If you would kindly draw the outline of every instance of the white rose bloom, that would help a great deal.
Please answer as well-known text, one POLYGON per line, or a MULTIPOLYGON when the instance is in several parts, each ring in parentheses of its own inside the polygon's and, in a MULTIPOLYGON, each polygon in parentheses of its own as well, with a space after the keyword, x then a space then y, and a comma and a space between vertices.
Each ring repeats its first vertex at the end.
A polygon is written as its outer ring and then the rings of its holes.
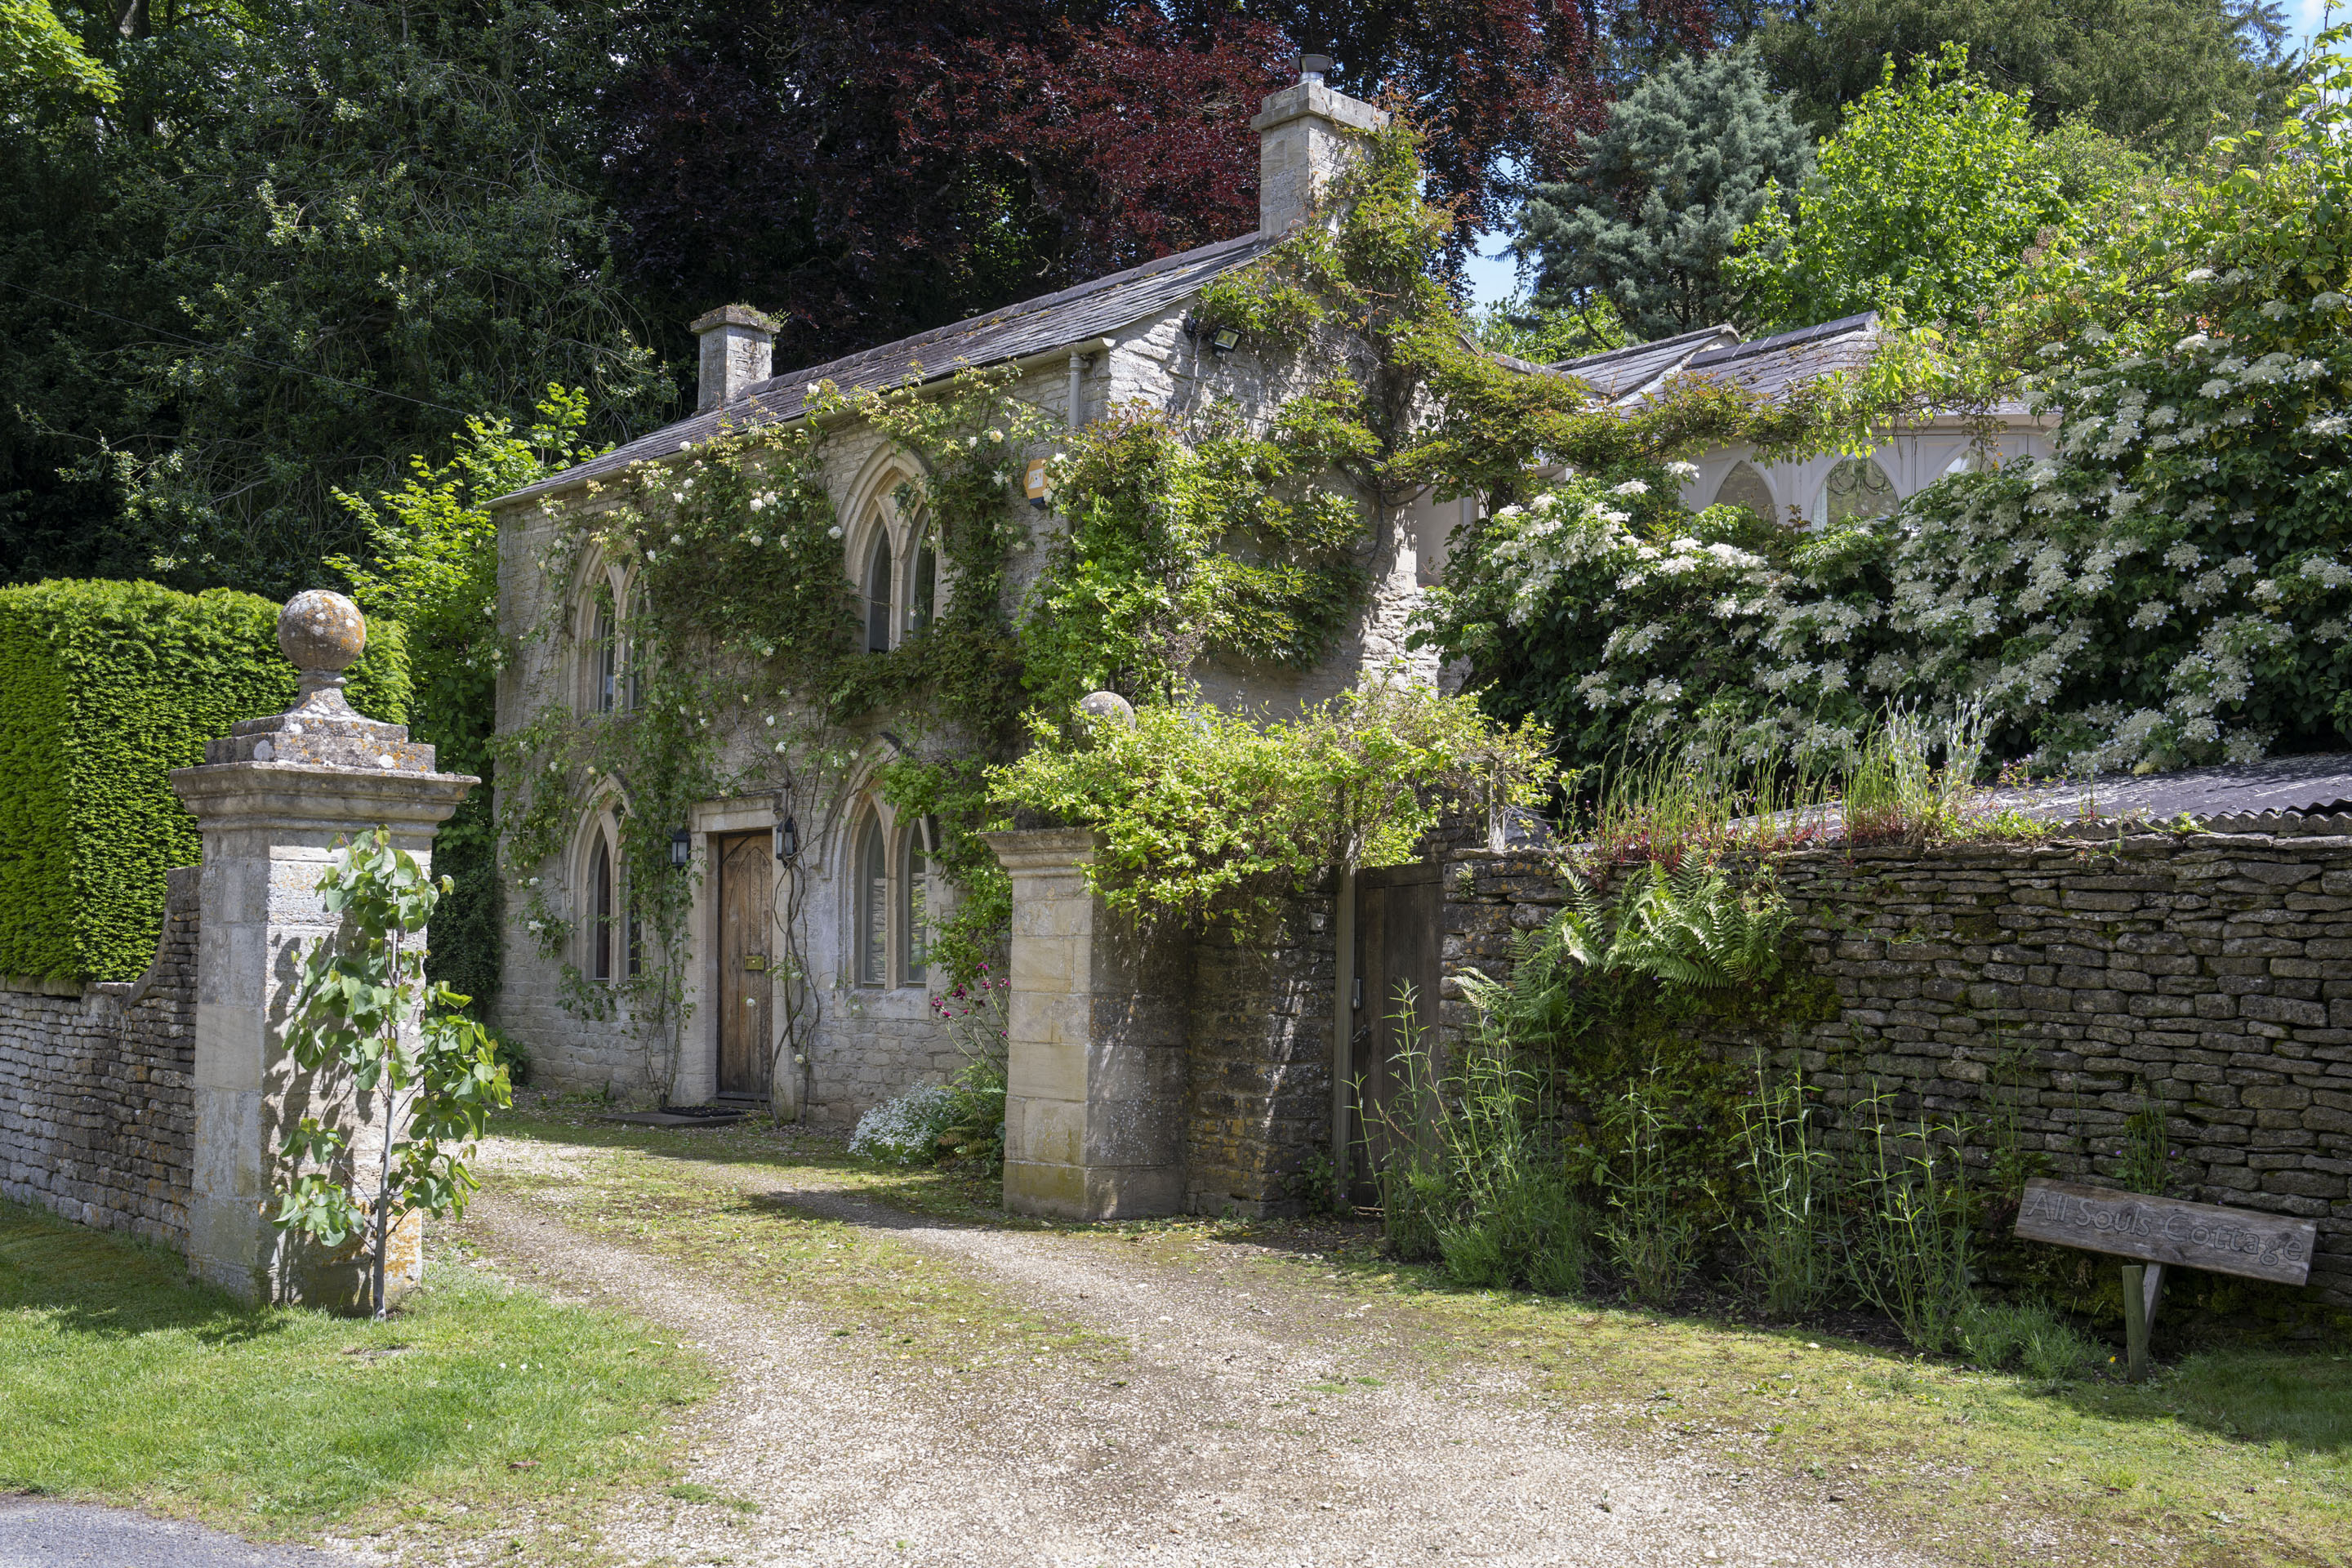
POLYGON ((1650 487, 1644 481, 1638 479, 1629 479, 1613 487, 1611 493, 1620 496, 1631 497, 1647 494, 1650 487))
POLYGON ((2210 280, 2215 275, 2213 269, 2207 268, 2198 268, 2186 274, 2185 280, 2191 283, 2210 280))
POLYGON ((1667 474, 1679 482, 1686 484, 1695 480, 1699 476, 1699 468, 1696 464, 1686 461, 1677 460, 1664 465, 1667 474))

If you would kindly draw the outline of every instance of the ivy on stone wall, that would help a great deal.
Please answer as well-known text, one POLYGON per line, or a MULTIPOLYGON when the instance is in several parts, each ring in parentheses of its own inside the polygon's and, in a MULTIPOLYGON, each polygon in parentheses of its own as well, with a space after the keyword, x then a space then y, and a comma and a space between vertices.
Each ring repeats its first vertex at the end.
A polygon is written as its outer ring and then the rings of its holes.
MULTIPOLYGON (((1211 656, 1306 669, 1323 659, 1363 598, 1380 525, 1422 489, 1507 500, 1564 453, 1620 464, 1724 439, 1833 441, 1885 387, 1860 378, 1768 408, 1738 389, 1694 386, 1633 415, 1593 406, 1575 383, 1526 375, 1473 348, 1434 268, 1450 225, 1421 200, 1417 134, 1403 124, 1370 138, 1329 227, 1309 225, 1259 263, 1212 283, 1201 310, 1247 332, 1270 382, 1297 386, 1259 430, 1223 405, 1186 419, 1129 407, 1074 434, 1016 394, 1016 370, 965 371, 944 386, 814 392, 811 418, 789 426, 734 429, 590 488, 539 560, 550 613, 532 631, 559 671, 572 669, 582 629, 571 624, 585 565, 611 562, 636 574, 615 630, 635 700, 588 717, 554 700, 505 742, 509 845, 529 924, 551 957, 566 952, 574 931, 537 876, 571 841, 583 806, 602 792, 622 803, 625 857, 645 939, 635 973, 619 987, 593 986, 567 969, 567 992, 583 1011, 625 1006, 657 1055, 677 1026, 693 875, 667 869, 668 835, 699 800, 847 779, 845 759, 887 735, 894 753, 877 782, 895 807, 936 818, 943 833, 937 862, 963 895, 935 951, 950 978, 966 979, 1002 938, 1010 890, 979 834, 1008 824, 1027 780, 1068 807, 1089 793, 1045 789, 1046 772, 999 771, 1034 744, 1071 759, 1099 738, 1071 717, 1076 697, 1107 687, 1147 707, 1187 708, 1192 672, 1211 656), (887 652, 867 652, 826 473, 832 441, 854 424, 869 427, 919 465, 897 500, 934 531, 941 568, 938 615, 887 652), (1047 458, 1055 521, 1033 517, 1014 491, 1029 460, 1047 458), (724 742, 742 731, 774 737, 758 763, 730 770, 724 742), (1025 560, 1036 574, 1017 592, 1012 571, 1025 560)), ((1305 844, 1345 837, 1339 802, 1310 795, 1305 844)), ((1126 787, 1176 777, 1168 768, 1135 768, 1126 787)), ((1411 773, 1402 742, 1381 764, 1411 773)))

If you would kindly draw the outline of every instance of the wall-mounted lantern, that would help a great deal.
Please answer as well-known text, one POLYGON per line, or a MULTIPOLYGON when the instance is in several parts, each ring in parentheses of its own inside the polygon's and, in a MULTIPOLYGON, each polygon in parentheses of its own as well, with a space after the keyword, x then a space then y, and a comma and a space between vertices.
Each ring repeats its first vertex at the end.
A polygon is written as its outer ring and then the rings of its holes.
POLYGON ((800 851, 800 837, 795 818, 788 814, 773 829, 773 852, 776 861, 788 864, 796 858, 800 851))
POLYGON ((691 857, 691 836, 688 827, 682 826, 673 830, 669 839, 669 864, 673 869, 683 869, 688 866, 691 857))

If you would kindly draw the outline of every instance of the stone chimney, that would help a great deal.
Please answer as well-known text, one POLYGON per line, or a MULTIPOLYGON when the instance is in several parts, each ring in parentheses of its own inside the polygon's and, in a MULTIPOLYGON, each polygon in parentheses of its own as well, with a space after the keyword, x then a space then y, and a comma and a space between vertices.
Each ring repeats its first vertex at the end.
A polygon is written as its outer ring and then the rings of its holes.
POLYGON ((1250 124, 1261 136, 1261 234, 1281 235, 1303 223, 1357 155, 1354 137, 1386 126, 1388 112, 1327 87, 1323 79, 1333 64, 1327 55, 1301 55, 1299 82, 1267 97, 1250 124))
POLYGON ((714 309, 689 324, 700 342, 697 413, 711 411, 741 396, 750 387, 772 376, 772 350, 777 323, 762 313, 746 305, 735 304, 714 309))

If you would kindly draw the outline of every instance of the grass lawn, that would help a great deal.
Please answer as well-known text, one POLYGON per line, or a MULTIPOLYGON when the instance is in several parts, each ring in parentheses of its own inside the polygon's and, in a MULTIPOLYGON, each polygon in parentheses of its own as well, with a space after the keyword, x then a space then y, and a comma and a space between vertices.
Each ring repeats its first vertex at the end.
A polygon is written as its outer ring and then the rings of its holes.
POLYGON ((593 1559, 581 1521, 614 1487, 672 1474, 667 1423, 711 1385, 698 1357, 652 1340, 644 1325, 616 1313, 557 1304, 454 1263, 436 1247, 424 1283, 392 1320, 374 1323, 299 1310, 248 1307, 187 1281, 184 1260, 165 1249, 76 1227, 20 1205, 0 1204, 0 1489, 135 1505, 260 1537, 421 1531, 470 1538, 509 1531, 532 1563, 593 1559))
POLYGON ((1024 1317, 981 1284, 877 1230, 822 1220, 741 1191, 764 1185, 854 1192, 911 1212, 997 1226, 1047 1229, 1250 1289, 1256 1281, 1327 1298, 1389 1356, 1418 1357, 1440 1384, 1466 1364, 1511 1365, 1528 1377, 1532 1399, 1602 1432, 1694 1450, 1731 1476, 1781 1477, 1872 1506, 1906 1523, 1922 1544, 1959 1563, 2096 1564, 2176 1563, 2208 1568, 2352 1564, 2352 1346, 2213 1350, 2177 1362, 2143 1386, 2103 1379, 2053 1385, 1919 1358, 1814 1330, 1775 1329, 1513 1293, 1454 1289, 1433 1270, 1381 1258, 1371 1227, 1185 1219, 1068 1227, 1004 1215, 986 1183, 956 1172, 877 1169, 824 1139, 783 1137, 760 1124, 688 1131, 616 1128, 561 1104, 500 1119, 510 1136, 594 1146, 564 1216, 598 1233, 827 1308, 898 1351, 984 1364, 1049 1353, 1116 1354, 1073 1326, 1024 1317), (2020 1559, 2008 1526, 2021 1518, 2047 1521, 2032 1557, 2020 1559))

